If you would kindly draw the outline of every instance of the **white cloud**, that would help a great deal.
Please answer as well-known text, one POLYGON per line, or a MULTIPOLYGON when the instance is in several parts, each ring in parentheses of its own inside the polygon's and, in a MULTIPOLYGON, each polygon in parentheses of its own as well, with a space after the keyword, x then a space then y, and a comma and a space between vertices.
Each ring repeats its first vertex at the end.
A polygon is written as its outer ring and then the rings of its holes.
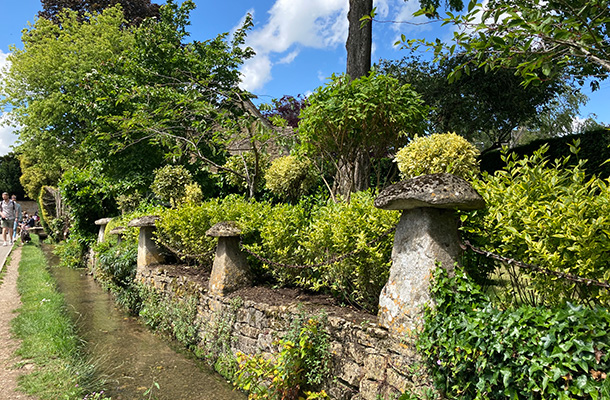
POLYGON ((421 32, 430 31, 439 25, 438 21, 430 19, 424 16, 413 16, 414 13, 420 10, 419 2, 415 1, 400 1, 399 4, 395 4, 394 20, 400 22, 391 25, 391 29, 396 32, 402 34, 407 34, 415 32, 421 32))
POLYGON ((294 50, 296 51, 293 51, 284 57, 277 61, 277 64, 289 64, 297 57, 300 52, 299 50, 294 50))
POLYGON ((288 64, 294 61, 299 53, 299 48, 308 48, 323 49, 334 48, 345 43, 348 30, 347 13, 349 5, 347 0, 277 0, 269 11, 269 18, 261 28, 256 28, 248 35, 247 45, 253 48, 256 53, 255 57, 244 64, 241 71, 243 75, 242 88, 252 91, 260 89, 271 79, 271 71, 274 64, 288 64))
MULTIPOLYGON (((276 0, 268 13, 268 19, 261 26, 255 18, 255 28, 249 33, 246 44, 254 49, 256 55, 245 63, 241 70, 243 78, 241 88, 251 91, 259 90, 272 79, 272 70, 275 65, 293 63, 303 48, 318 49, 335 49, 339 46, 344 46, 347 39, 349 25, 347 18, 349 7, 349 0, 276 0)), ((377 12, 376 19, 380 20, 407 21, 413 23, 429 22, 427 18, 421 17, 414 18, 412 14, 419 9, 419 2, 399 0, 375 0, 374 4, 377 12)), ((377 29, 403 33, 430 30, 432 26, 395 23, 374 25, 374 41, 377 29)), ((373 53, 379 44, 373 43, 373 53)), ((249 10, 250 14, 254 14, 254 10, 249 10)))
POLYGON ((260 57, 258 56, 244 62, 241 69, 242 77, 241 87, 245 90, 254 91, 263 87, 263 86, 272 79, 271 70, 272 65, 269 57, 260 57))

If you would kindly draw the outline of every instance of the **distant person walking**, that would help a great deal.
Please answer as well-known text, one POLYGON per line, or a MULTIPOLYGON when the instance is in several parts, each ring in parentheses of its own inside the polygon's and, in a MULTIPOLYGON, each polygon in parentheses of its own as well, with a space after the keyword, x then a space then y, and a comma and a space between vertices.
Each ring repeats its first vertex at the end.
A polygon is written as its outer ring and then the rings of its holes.
POLYGON ((12 242, 14 242, 15 241, 18 234, 18 231, 23 218, 22 209, 21 204, 17 203, 17 197, 14 193, 11 197, 11 199, 15 205, 15 215, 15 219, 13 227, 12 242))
POLYGON ((13 243, 13 229, 16 216, 16 207, 14 202, 10 200, 7 192, 2 193, 2 199, 3 199, 0 203, 0 212, 2 231, 4 242, 3 246, 12 245, 13 243), (8 235, 8 243, 7 240, 7 233, 8 235))

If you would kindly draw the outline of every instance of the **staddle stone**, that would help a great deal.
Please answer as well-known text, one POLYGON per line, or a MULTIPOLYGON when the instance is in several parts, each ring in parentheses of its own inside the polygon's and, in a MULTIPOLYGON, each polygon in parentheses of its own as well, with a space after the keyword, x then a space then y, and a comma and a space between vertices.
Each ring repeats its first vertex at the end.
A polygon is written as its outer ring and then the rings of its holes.
POLYGON ((218 244, 209 283, 209 293, 222 296, 241 288, 251 286, 252 279, 247 259, 240 248, 240 238, 241 230, 234 221, 217 223, 206 232, 206 236, 218 237, 218 244))
POLYGON ((444 173, 420 176, 395 184, 383 190, 375 201, 375 207, 392 210, 402 210, 402 214, 396 230, 389 278, 380 295, 379 308, 379 324, 387 328, 394 334, 403 335, 419 328, 423 311, 423 306, 431 300, 429 284, 432 273, 438 263, 452 274, 461 251, 458 230, 458 221, 454 209, 472 210, 484 207, 485 203, 483 199, 469 183, 463 179, 450 174, 444 173))
POLYGON ((374 204, 378 208, 389 210, 405 210, 424 207, 448 209, 474 210, 484 208, 485 204, 483 199, 470 183, 463 179, 454 175, 446 173, 423 175, 399 182, 384 189, 376 199, 374 204))
POLYGON ((139 227, 137 266, 137 276, 140 276, 146 266, 158 264, 162 264, 165 260, 158 247, 153 239, 153 233, 155 229, 155 221, 160 217, 152 215, 149 215, 134 219, 128 222, 128 227, 139 227))

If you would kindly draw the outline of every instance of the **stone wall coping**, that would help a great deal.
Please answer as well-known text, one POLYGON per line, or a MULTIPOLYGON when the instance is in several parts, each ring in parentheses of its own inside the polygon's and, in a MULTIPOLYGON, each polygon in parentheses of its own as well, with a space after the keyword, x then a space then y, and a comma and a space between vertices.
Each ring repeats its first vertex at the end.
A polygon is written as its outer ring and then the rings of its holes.
POLYGON ((452 174, 444 173, 421 175, 392 185, 384 189, 375 200, 374 205, 378 208, 388 210, 406 210, 425 207, 447 209, 453 209, 470 210, 481 209, 485 207, 485 201, 469 182, 452 174))
POLYGON ((109 217, 111 218, 102 218, 95 221, 95 225, 105 225, 109 223, 113 218, 109 217))
POLYGON ((206 236, 217 237, 239 237, 242 231, 237 225, 237 223, 233 221, 227 221, 221 222, 216 224, 206 231, 206 236))
POLYGON ((124 233, 126 230, 126 228, 121 226, 117 227, 116 227, 109 232, 109 234, 115 235, 119 235, 124 233))
POLYGON ((148 227, 155 226, 155 222, 159 219, 159 216, 153 215, 147 215, 149 216, 145 216, 134 219, 128 222, 128 227, 148 227))

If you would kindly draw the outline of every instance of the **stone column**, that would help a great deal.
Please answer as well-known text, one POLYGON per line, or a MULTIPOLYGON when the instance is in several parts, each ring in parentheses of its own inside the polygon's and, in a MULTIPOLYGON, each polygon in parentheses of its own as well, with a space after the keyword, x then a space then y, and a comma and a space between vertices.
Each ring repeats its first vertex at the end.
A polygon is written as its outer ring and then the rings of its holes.
POLYGON ((95 221, 94 223, 99 226, 98 237, 98 243, 100 243, 104 241, 105 231, 106 225, 113 219, 111 218, 103 218, 95 221))
POLYGON ((431 301, 429 283, 432 272, 438 263, 451 273, 458 261, 461 249, 459 240, 457 219, 454 210, 458 209, 469 210, 483 208, 485 204, 482 198, 466 180, 453 175, 444 173, 419 176, 393 185, 383 190, 375 201, 375 207, 391 210, 402 210, 402 215, 396 230, 389 278, 380 295, 379 308, 379 324, 397 335, 402 335, 416 329, 421 323, 423 305, 431 301))
POLYGON ((219 238, 209 284, 209 290, 210 294, 223 296, 240 288, 250 286, 252 281, 251 274, 246 257, 239 247, 239 244, 241 231, 237 226, 235 222, 221 222, 210 228, 206 233, 207 236, 215 237, 219 238))
POLYGON ((158 218, 158 216, 145 216, 129 221, 128 227, 138 227, 139 229, 137 264, 137 274, 140 275, 144 267, 151 265, 160 264, 164 262, 164 259, 153 239, 153 233, 155 229, 155 222, 158 218))

